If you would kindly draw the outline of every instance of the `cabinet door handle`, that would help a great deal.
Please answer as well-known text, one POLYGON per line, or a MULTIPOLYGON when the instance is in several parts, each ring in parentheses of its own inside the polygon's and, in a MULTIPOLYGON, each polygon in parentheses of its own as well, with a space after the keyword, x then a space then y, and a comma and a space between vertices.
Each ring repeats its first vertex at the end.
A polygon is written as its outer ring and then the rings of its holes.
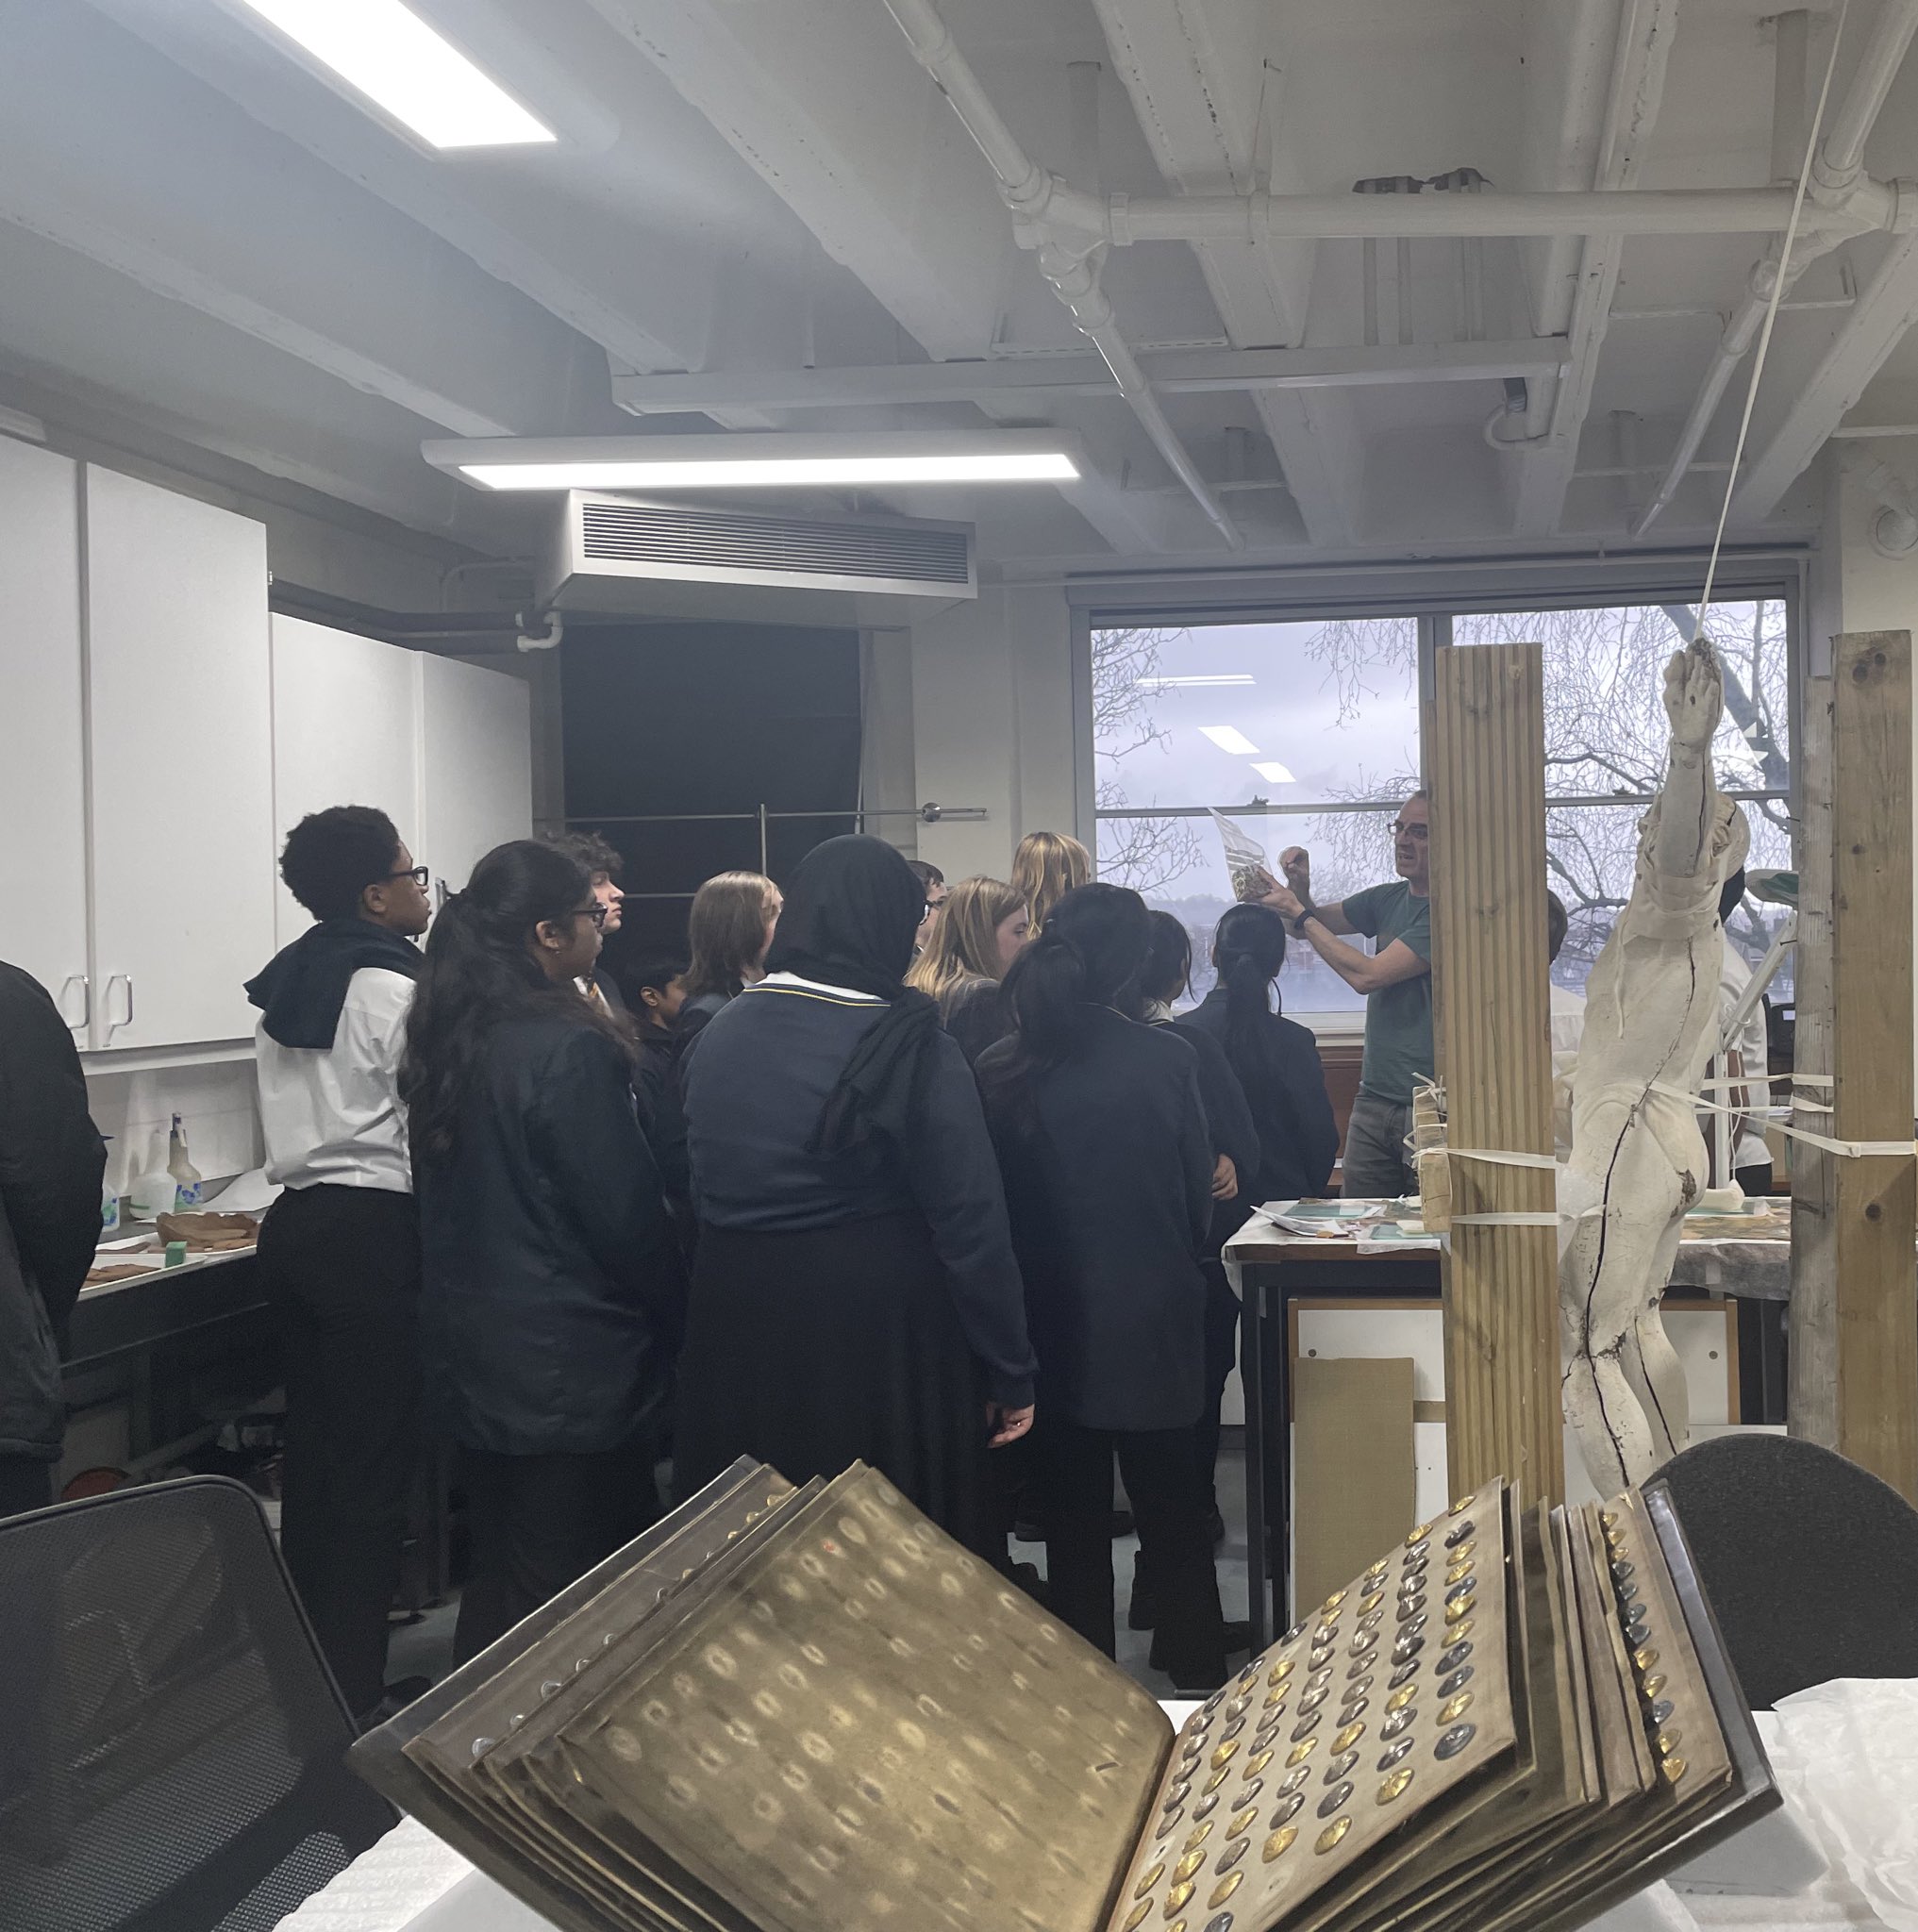
POLYGON ((125 990, 125 1016, 119 1021, 107 1020, 108 1033, 133 1025, 135 1010, 134 982, 131 974, 115 974, 108 978, 107 989, 108 997, 115 982, 124 983, 125 990))
POLYGON ((60 1000, 61 1012, 64 1019, 67 993, 76 982, 83 990, 83 1009, 81 1021, 76 1022, 68 1021, 69 1031, 80 1031, 91 1026, 92 1011, 91 978, 85 974, 69 974, 63 984, 60 1000))

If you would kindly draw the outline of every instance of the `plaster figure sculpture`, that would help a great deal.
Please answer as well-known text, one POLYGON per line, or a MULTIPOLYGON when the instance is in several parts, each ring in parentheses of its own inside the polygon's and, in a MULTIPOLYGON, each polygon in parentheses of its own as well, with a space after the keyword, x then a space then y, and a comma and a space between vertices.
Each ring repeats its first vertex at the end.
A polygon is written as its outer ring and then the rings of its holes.
POLYGON ((1694 1105, 1717 1041, 1721 937, 1717 905, 1723 880, 1743 861, 1750 834, 1739 808, 1717 793, 1710 750, 1722 710, 1722 678, 1711 644, 1703 639, 1670 658, 1662 692, 1672 733, 1666 785, 1642 824, 1633 891, 1592 972, 1573 1094, 1571 1156, 1559 1176, 1564 1411, 1593 1482, 1606 1494, 1641 1482, 1687 1443, 1690 1424, 1684 1372, 1661 1324, 1660 1300, 1675 1260, 1684 1216, 1705 1190, 1709 1160, 1694 1105))

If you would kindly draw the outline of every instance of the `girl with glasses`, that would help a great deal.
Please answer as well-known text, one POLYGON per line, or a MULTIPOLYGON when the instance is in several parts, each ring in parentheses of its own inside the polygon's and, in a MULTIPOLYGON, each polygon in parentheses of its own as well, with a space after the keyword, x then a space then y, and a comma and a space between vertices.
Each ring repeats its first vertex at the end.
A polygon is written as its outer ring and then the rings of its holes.
POLYGON ((407 1105, 423 1245, 422 1344, 427 1392, 440 1422, 461 1446, 473 1557, 456 1633, 456 1656, 464 1660, 648 1524, 659 1512, 652 1462, 684 1290, 653 1158, 636 1122, 629 1043, 615 1023, 578 993, 600 951, 603 916, 585 868, 553 846, 524 840, 493 849, 435 920, 410 1019, 400 1091, 407 1105))

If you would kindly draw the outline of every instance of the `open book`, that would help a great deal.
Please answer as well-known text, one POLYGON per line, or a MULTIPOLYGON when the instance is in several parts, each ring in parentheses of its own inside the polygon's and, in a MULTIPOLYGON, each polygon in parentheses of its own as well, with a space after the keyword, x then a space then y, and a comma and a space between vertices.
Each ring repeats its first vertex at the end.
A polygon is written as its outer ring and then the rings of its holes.
POLYGON ((1497 1483, 1415 1531, 1237 1675, 1176 1733, 1145 1691, 997 1573, 942 1535, 869 1468, 795 1489, 763 1466, 745 1461, 353 1749, 362 1774, 566 1932, 1268 1932, 1576 1926, 1778 1801, 1668 1500, 1658 1489, 1581 1509, 1526 1509, 1497 1483))

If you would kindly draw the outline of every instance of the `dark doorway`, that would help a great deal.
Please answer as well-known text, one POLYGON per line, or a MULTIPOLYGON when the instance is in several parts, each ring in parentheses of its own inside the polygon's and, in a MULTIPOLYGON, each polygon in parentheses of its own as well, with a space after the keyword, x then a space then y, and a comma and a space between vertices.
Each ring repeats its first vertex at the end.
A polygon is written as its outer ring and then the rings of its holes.
POLYGON ((561 653, 565 807, 569 824, 600 831, 623 853, 627 901, 623 929, 608 948, 609 967, 683 944, 687 909, 699 884, 720 871, 761 869, 761 807, 764 810, 764 869, 783 884, 812 845, 855 826, 860 763, 860 649, 858 630, 725 624, 581 625, 569 633, 561 653))

